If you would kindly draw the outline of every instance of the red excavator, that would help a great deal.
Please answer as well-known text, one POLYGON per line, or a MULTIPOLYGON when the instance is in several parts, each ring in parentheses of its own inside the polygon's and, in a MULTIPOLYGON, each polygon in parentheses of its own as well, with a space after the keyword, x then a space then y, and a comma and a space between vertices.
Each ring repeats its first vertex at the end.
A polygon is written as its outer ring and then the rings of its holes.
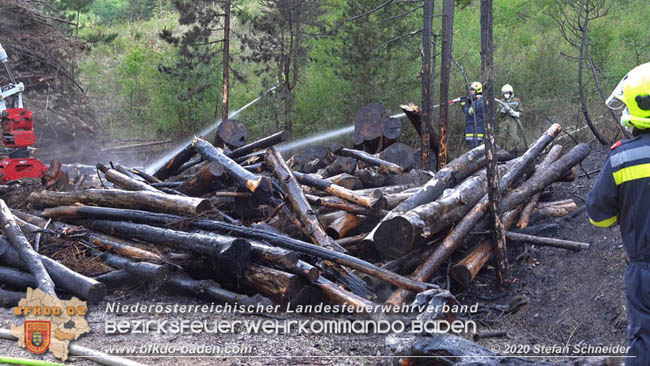
POLYGON ((4 184, 8 182, 24 178, 42 178, 48 173, 48 168, 39 160, 30 156, 30 148, 35 142, 35 138, 32 112, 23 107, 22 96, 24 89, 23 83, 17 83, 10 68, 6 52, 0 44, 0 59, 9 77, 9 85, 0 86, 0 120, 2 128, 2 134, 1 138, 4 148, 0 148, 0 155, 5 156, 0 162, 0 183, 4 184))

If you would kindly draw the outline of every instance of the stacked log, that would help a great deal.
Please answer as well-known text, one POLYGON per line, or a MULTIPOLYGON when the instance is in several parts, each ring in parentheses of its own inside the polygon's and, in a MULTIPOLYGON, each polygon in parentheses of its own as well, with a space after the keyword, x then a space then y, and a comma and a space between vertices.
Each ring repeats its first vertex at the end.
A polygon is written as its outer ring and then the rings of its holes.
MULTIPOLYGON (((402 305, 416 293, 439 287, 429 282, 454 251, 478 240, 478 245, 452 269, 452 276, 465 285, 474 278, 493 252, 491 241, 479 238, 487 228, 483 216, 487 206, 484 146, 477 147, 453 160, 435 174, 414 169, 413 151, 410 146, 394 142, 399 127, 379 104, 364 107, 355 120, 365 151, 337 146, 315 147, 286 159, 273 145, 287 139, 282 131, 244 146, 242 141, 225 141, 227 135, 237 136, 237 121, 225 121, 221 148, 198 137, 152 175, 116 164, 96 164, 99 180, 81 183, 74 192, 34 191, 28 197, 31 213, 9 208, 0 201, 0 219, 6 239, 0 236, 0 284, 6 285, 8 304, 26 287, 37 286, 50 293, 70 294, 95 302, 101 301, 108 290, 140 284, 224 302, 294 304, 321 300, 368 308, 379 302, 402 305), (75 247, 73 259, 98 265, 98 269, 62 265, 56 259, 64 247, 75 247), (387 291, 375 291, 380 283, 396 292, 388 299, 379 297, 387 291), (40 253, 33 249, 30 241, 40 243, 40 253)), ((554 182, 566 180, 573 167, 588 154, 588 148, 580 144, 561 157, 559 147, 552 148, 541 165, 534 163, 561 129, 555 124, 520 158, 504 162, 499 168, 508 241, 578 250, 588 245, 515 232, 515 222, 524 227, 533 220, 565 215, 577 208, 573 201, 541 202, 540 191, 554 182)))

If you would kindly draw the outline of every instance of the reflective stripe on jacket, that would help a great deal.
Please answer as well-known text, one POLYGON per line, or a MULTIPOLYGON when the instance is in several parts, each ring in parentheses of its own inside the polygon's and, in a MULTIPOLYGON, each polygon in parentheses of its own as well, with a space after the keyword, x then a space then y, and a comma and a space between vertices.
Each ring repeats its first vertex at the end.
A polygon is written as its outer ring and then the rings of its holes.
POLYGON ((614 146, 597 180, 588 194, 586 204, 590 221, 594 226, 607 227, 619 222, 622 239, 630 261, 639 261, 650 262, 650 133, 644 133, 636 138, 619 143, 614 146))

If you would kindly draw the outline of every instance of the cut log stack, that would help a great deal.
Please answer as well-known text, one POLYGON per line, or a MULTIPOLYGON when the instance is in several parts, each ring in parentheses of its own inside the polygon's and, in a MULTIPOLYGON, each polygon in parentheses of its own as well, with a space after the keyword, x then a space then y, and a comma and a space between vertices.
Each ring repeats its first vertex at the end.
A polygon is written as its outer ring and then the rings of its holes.
MULTIPOLYGON (((49 293, 77 296, 92 302, 103 301, 107 288, 150 286, 213 300, 243 304, 266 303, 312 303, 317 300, 367 307, 379 303, 403 304, 420 292, 439 287, 431 282, 438 270, 461 247, 467 255, 459 262, 452 262, 451 276, 466 286, 489 260, 493 250, 491 242, 482 237, 487 234, 485 152, 482 146, 463 154, 435 173, 415 170, 414 153, 410 146, 394 142, 401 132, 401 123, 389 118, 383 105, 368 105, 356 117, 358 150, 334 145, 327 147, 313 147, 287 158, 273 146, 287 139, 283 131, 245 145, 247 135, 238 121, 225 121, 218 132, 221 146, 215 146, 198 137, 151 175, 142 170, 104 162, 96 165, 101 184, 88 180, 81 189, 65 192, 38 190, 28 194, 28 212, 10 208, 0 200, 0 221, 4 237, 0 237, 0 285, 7 294, 0 305, 9 306, 26 287, 38 287, 49 293), (381 283, 392 287, 393 294, 387 298, 378 297, 375 286, 381 283), (40 250, 32 249, 33 237, 40 237, 40 250), (93 263, 93 268, 74 263, 93 263)), ((562 155, 559 147, 550 148, 561 127, 554 125, 521 157, 500 164, 503 215, 509 241, 577 250, 587 248, 588 244, 545 238, 517 232, 536 220, 566 215, 577 208, 573 201, 540 202, 540 193, 549 185, 566 179, 567 175, 589 152, 587 145, 579 145, 562 155)))

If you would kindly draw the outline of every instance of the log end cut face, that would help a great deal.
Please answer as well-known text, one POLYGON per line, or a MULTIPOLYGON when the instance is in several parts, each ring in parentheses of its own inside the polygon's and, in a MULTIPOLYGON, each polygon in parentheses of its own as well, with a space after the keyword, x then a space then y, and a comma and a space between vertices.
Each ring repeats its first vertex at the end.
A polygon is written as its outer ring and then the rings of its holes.
POLYGON ((385 108, 383 105, 375 103, 371 103, 360 108, 360 109, 355 118, 355 134, 357 134, 361 137, 363 141, 371 141, 383 136, 383 123, 385 118, 387 118, 387 113, 385 108))
POLYGON ((243 123, 237 120, 229 119, 222 122, 217 129, 217 133, 220 139, 231 149, 240 147, 245 145, 248 137, 248 133, 247 129, 243 123))
POLYGON ((399 216, 386 221, 379 226, 374 234, 373 239, 374 246, 379 253, 386 258, 395 259, 405 254, 412 248, 414 239, 412 225, 409 221, 399 216))

